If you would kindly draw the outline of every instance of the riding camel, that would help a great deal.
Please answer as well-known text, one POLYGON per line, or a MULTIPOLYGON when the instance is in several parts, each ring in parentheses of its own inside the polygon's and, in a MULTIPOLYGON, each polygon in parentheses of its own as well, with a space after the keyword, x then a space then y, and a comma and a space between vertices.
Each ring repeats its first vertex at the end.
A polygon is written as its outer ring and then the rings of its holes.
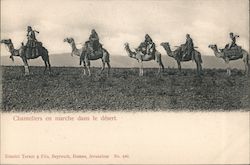
POLYGON ((48 50, 44 47, 43 47, 41 42, 39 42, 37 43, 38 47, 38 53, 32 57, 27 55, 28 54, 26 46, 25 47, 22 42, 22 46, 18 49, 15 49, 11 39, 4 39, 0 41, 0 43, 4 43, 8 48, 8 51, 11 53, 10 58, 11 58, 13 62, 14 60, 13 56, 17 56, 21 57, 22 60, 24 64, 25 71, 25 75, 29 75, 30 73, 29 71, 28 60, 37 58, 41 56, 44 62, 45 66, 44 74, 46 71, 48 66, 49 68, 49 73, 51 73, 51 67, 49 59, 48 50))
POLYGON ((149 54, 143 55, 139 52, 135 52, 131 50, 128 43, 123 44, 125 45, 125 49, 128 54, 130 58, 135 58, 133 59, 139 60, 137 61, 141 64, 139 70, 139 76, 143 76, 143 61, 148 61, 155 60, 159 65, 158 74, 162 71, 164 71, 164 65, 163 65, 160 52, 156 50, 154 54, 150 55, 149 54))
POLYGON ((230 76, 231 74, 231 69, 229 63, 230 61, 234 60, 243 59, 243 60, 245 67, 245 75, 247 76, 249 72, 249 55, 247 51, 238 47, 240 49, 238 50, 228 50, 222 49, 219 52, 216 44, 212 44, 207 47, 211 48, 213 51, 215 56, 224 60, 227 65, 227 75, 230 76), (232 55, 226 55, 226 53, 230 53, 232 55), (228 52, 229 51, 231 52, 228 52))
POLYGON ((86 68, 88 71, 89 76, 91 75, 90 68, 90 61, 92 60, 96 60, 101 59, 102 61, 102 63, 101 74, 105 68, 105 63, 107 63, 108 69, 108 75, 111 67, 110 64, 110 56, 107 50, 103 48, 100 49, 102 50, 97 52, 99 53, 88 53, 90 52, 86 50, 88 49, 86 44, 80 49, 77 48, 75 42, 73 38, 65 38, 64 41, 70 44, 72 49, 71 56, 75 55, 80 57, 80 64, 81 66, 83 63, 84 68, 84 75, 86 75, 86 68))
POLYGON ((197 68, 197 74, 200 75, 202 74, 202 60, 200 52, 199 52, 196 50, 193 51, 192 55, 188 55, 184 58, 183 59, 183 54, 181 53, 181 49, 180 47, 173 51, 171 50, 170 45, 168 42, 164 42, 160 44, 164 48, 168 55, 169 56, 175 59, 178 65, 178 68, 180 72, 181 70, 181 62, 185 62, 187 61, 194 60, 196 64, 197 68))

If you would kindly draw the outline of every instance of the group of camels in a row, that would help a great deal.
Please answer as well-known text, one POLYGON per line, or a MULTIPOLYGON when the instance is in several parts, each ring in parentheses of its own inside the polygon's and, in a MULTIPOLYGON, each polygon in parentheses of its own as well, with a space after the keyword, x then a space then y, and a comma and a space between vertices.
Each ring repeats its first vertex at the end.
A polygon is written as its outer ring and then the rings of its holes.
MULTIPOLYGON (((110 55, 106 49, 102 48, 101 53, 95 54, 90 55, 86 53, 84 53, 86 48, 84 46, 80 49, 77 48, 75 42, 73 38, 65 38, 63 41, 69 43, 72 49, 71 56, 75 55, 80 57, 80 65, 84 65, 84 75, 86 75, 86 71, 88 71, 88 75, 91 75, 90 68, 90 61, 100 59, 102 60, 102 66, 101 73, 105 67, 105 62, 108 67, 108 74, 110 69, 110 55)), ((14 60, 13 56, 17 56, 21 57, 24 63, 25 75, 29 75, 29 71, 28 62, 29 59, 33 59, 41 56, 45 64, 45 68, 44 72, 46 72, 48 66, 49 68, 49 73, 51 73, 51 67, 48 52, 46 48, 42 46, 42 43, 38 48, 38 55, 31 57, 27 57, 25 51, 27 50, 23 44, 19 49, 15 49, 11 39, 5 39, 0 41, 0 43, 4 43, 8 47, 8 51, 11 53, 10 58, 14 60)), ((194 49, 192 56, 187 56, 187 58, 182 59, 182 54, 180 54, 178 48, 176 50, 172 51, 168 42, 162 42, 160 45, 165 49, 167 55, 175 59, 178 65, 179 72, 181 69, 181 62, 193 60, 195 61, 196 65, 197 74, 200 75, 202 74, 202 60, 200 52, 194 49)), ((137 59, 140 64, 139 72, 139 76, 143 76, 143 62, 148 61, 155 60, 159 65, 158 74, 164 70, 164 66, 162 62, 161 53, 156 50, 154 54, 150 55, 143 55, 135 50, 136 51, 131 50, 128 43, 124 43, 125 49, 128 54, 130 58, 137 59)), ((218 50, 217 45, 208 45, 213 51, 216 57, 221 58, 225 61, 228 66, 227 69, 227 75, 231 75, 230 67, 229 65, 229 61, 234 60, 243 59, 245 66, 245 74, 248 75, 249 69, 249 55, 246 50, 242 50, 240 55, 237 55, 232 58, 225 56, 224 52, 218 50)))

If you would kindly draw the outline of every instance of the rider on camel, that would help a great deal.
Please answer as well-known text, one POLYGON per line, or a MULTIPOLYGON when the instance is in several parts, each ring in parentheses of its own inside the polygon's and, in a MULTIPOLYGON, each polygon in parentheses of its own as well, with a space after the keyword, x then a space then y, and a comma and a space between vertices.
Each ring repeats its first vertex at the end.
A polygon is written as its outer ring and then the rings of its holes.
POLYGON ((138 50, 144 55, 149 54, 147 55, 151 55, 155 53, 155 44, 151 38, 147 33, 145 36, 145 38, 144 42, 143 42, 139 45, 138 50))
POLYGON ((89 37, 90 45, 91 45, 90 50, 91 48, 93 52, 98 50, 100 44, 99 43, 99 38, 97 32, 96 33, 95 29, 92 29, 91 33, 89 37))
POLYGON ((28 55, 32 57, 33 56, 37 55, 38 54, 37 41, 36 37, 35 32, 38 33, 40 32, 37 31, 32 29, 31 26, 28 26, 27 29, 27 40, 28 40, 26 45, 27 47, 28 55))
POLYGON ((236 38, 240 37, 238 36, 240 35, 235 35, 231 32, 230 34, 229 32, 230 39, 232 40, 230 44, 227 44, 225 48, 230 49, 233 47, 236 47, 237 46, 236 42, 236 38))
POLYGON ((182 58, 185 59, 186 56, 191 55, 191 54, 194 49, 193 41, 189 34, 186 34, 186 42, 183 46, 184 50, 183 51, 184 53, 182 58))

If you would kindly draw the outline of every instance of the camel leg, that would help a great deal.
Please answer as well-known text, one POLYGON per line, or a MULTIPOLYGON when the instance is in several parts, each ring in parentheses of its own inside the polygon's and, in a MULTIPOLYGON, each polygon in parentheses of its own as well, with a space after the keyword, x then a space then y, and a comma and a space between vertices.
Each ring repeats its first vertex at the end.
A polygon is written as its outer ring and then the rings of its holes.
POLYGON ((143 68, 142 66, 141 71, 142 71, 141 76, 145 75, 144 74, 143 68))
POLYGON ((49 70, 49 74, 51 74, 51 65, 49 60, 49 58, 47 62, 48 64, 49 70))
POLYGON ((178 67, 179 72, 181 72, 181 65, 180 61, 177 61, 178 67))
POLYGON ((248 76, 249 72, 249 65, 246 61, 245 63, 245 75, 248 76))
POLYGON ((159 75, 161 71, 164 71, 164 65, 163 65, 161 60, 158 62, 159 66, 158 73, 157 74, 159 75))
POLYGON ((108 70, 108 76, 110 73, 110 69, 111 67, 109 62, 107 62, 108 70))
POLYGON ((29 69, 28 65, 26 65, 24 66, 25 70, 25 76, 27 76, 31 73, 29 73, 29 69))
POLYGON ((161 65, 159 63, 159 67, 158 70, 157 75, 159 75, 161 71, 161 65))
POLYGON ((88 74, 88 76, 91 76, 90 67, 91 66, 87 66, 88 74))
POLYGON ((201 58, 201 57, 197 55, 196 57, 195 55, 195 60, 197 67, 197 73, 199 76, 203 74, 202 71, 201 58))
POLYGON ((143 62, 141 60, 140 65, 141 63, 140 67, 140 71, 139 76, 143 76, 143 62))
POLYGON ((231 69, 229 63, 228 64, 227 71, 227 75, 230 76, 231 76, 231 69))
POLYGON ((200 66, 199 61, 196 60, 195 62, 196 64, 196 71, 198 76, 200 76, 200 66))
POLYGON ((90 61, 88 60, 86 61, 87 65, 88 75, 91 76, 90 67, 90 61))
POLYGON ((27 59, 22 58, 22 59, 24 63, 25 76, 30 74, 29 69, 29 68, 28 64, 27 59))
POLYGON ((155 59, 156 61, 159 65, 158 73, 157 74, 159 75, 161 71, 164 71, 164 66, 162 62, 161 56, 160 52, 158 55, 158 52, 155 56, 155 59))
POLYGON ((102 66, 100 74, 104 71, 105 67, 105 63, 106 62, 102 61, 102 66))
POLYGON ((85 77, 86 73, 86 64, 84 60, 83 61, 82 57, 80 57, 80 67, 83 63, 83 74, 85 77))
POLYGON ((164 72, 164 66, 162 62, 162 60, 160 64, 160 65, 163 72, 164 72))
POLYGON ((229 67, 229 74, 227 75, 231 76, 231 69, 229 67))
POLYGON ((43 60, 45 65, 44 73, 44 75, 48 67, 49 69, 49 74, 51 74, 51 67, 48 54, 47 55, 47 51, 46 54, 45 54, 41 56, 43 60))
POLYGON ((47 69, 47 63, 48 62, 44 61, 45 66, 44 73, 44 75, 47 69))
POLYGON ((226 61, 227 67, 227 75, 230 76, 231 76, 231 70, 229 60, 226 61))
MULTIPOLYGON (((139 76, 141 76, 141 64, 140 64, 139 69, 139 76)), ((140 63, 140 60, 139 62, 140 63)))
POLYGON ((83 60, 83 74, 85 77, 86 73, 86 64, 83 60))
POLYGON ((243 60, 245 67, 245 76, 248 76, 249 72, 249 58, 248 54, 246 54, 243 59, 243 60))
POLYGON ((203 71, 201 63, 199 61, 198 65, 199 67, 199 71, 201 75, 203 75, 203 71))

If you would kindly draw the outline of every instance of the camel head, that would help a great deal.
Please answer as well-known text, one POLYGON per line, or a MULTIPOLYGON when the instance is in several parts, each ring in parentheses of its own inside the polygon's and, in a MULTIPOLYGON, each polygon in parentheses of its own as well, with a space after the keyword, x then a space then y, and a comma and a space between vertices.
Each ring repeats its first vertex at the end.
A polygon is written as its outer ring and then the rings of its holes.
POLYGON ((62 41, 69 43, 71 43, 75 40, 74 39, 70 37, 71 38, 66 38, 62 41))
POLYGON ((213 50, 217 50, 217 45, 215 44, 209 44, 211 45, 207 46, 213 50))
POLYGON ((129 43, 125 42, 127 43, 124 43, 124 48, 126 51, 130 50, 129 43))
POLYGON ((129 57, 134 58, 136 53, 130 50, 129 45, 130 44, 126 42, 124 45, 125 47, 126 52, 128 53, 129 57))
POLYGON ((124 49, 129 52, 132 52, 130 48, 129 43, 126 42, 124 45, 124 49))
POLYGON ((170 44, 167 42, 162 42, 160 45, 164 47, 170 47, 170 44))
POLYGON ((11 39, 2 39, 4 40, 0 40, 0 43, 3 43, 7 45, 13 44, 12 43, 11 39))
POLYGON ((126 49, 127 48, 129 47, 129 43, 126 42, 124 45, 126 49))
MULTIPOLYGON (((127 51, 129 49, 130 51, 129 43, 126 42, 124 45, 124 47, 127 51)), ((133 48, 136 50, 137 50, 137 48, 133 48)))
POLYGON ((209 44, 211 45, 207 46, 213 50, 216 57, 220 58, 224 58, 224 53, 219 51, 218 50, 217 45, 215 44, 209 44))
POLYGON ((2 39, 4 40, 0 40, 0 43, 2 43, 6 45, 11 53, 10 57, 12 60, 13 61, 14 61, 13 54, 12 53, 14 49, 14 46, 11 39, 2 39))

